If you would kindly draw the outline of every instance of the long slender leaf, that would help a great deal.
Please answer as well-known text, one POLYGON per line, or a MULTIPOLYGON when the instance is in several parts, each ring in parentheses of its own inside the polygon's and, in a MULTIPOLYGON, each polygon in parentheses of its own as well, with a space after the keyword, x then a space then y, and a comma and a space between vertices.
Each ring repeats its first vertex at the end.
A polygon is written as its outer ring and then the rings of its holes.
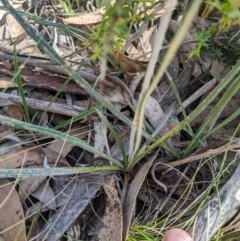
POLYGON ((122 168, 123 168, 123 164, 113 158, 102 152, 96 149, 90 145, 81 140, 77 138, 55 130, 49 129, 20 121, 4 116, 0 115, 0 123, 4 125, 9 125, 9 124, 13 127, 14 127, 31 131, 39 133, 48 137, 50 137, 68 142, 80 147, 103 158, 122 168))
POLYGON ((30 122, 30 117, 28 109, 26 102, 25 95, 24 96, 23 86, 20 74, 21 70, 21 68, 19 68, 18 63, 16 51, 16 48, 14 44, 14 65, 15 73, 18 73, 16 77, 16 80, 18 88, 19 93, 21 97, 23 106, 27 121, 30 122))
POLYGON ((119 167, 115 166, 103 166, 101 167, 84 167, 64 168, 32 168, 12 169, 0 169, 0 178, 14 178, 19 177, 17 178, 28 177, 49 176, 66 175, 81 174, 101 172, 115 172, 121 170, 119 167))

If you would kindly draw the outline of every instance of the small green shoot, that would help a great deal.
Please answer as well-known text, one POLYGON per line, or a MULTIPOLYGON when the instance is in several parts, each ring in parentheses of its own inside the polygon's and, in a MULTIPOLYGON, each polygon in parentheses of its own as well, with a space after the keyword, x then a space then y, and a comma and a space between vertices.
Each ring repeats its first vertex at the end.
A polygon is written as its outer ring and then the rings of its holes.
POLYGON ((75 12, 73 10, 72 8, 72 4, 70 0, 58 0, 61 5, 67 14, 71 14, 75 12))
POLYGON ((209 40, 212 35, 210 31, 198 31, 197 33, 196 31, 196 36, 195 36, 197 41, 197 45, 196 49, 193 50, 190 54, 188 58, 189 59, 191 59, 195 57, 199 58, 202 56, 200 56, 202 48, 203 47, 208 46, 208 44, 209 40))
POLYGON ((22 100, 24 110, 27 121, 30 123, 30 117, 26 101, 24 92, 23 87, 23 86, 20 74, 21 70, 21 69, 18 64, 17 55, 15 45, 14 46, 14 67, 15 73, 18 73, 16 77, 17 87, 18 85, 18 90, 22 100))

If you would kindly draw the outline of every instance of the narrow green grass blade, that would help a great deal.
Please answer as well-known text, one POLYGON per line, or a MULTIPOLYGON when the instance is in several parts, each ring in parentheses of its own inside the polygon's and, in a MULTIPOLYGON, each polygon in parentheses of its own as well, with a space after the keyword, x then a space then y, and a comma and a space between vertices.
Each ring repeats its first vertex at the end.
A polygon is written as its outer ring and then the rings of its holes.
POLYGON ((77 116, 73 117, 73 118, 63 122, 62 123, 58 125, 53 128, 54 129, 56 130, 66 126, 79 120, 83 119, 96 112, 96 110, 101 109, 103 106, 100 104, 90 109, 85 111, 77 116))
POLYGON ((45 136, 65 141, 76 145, 84 149, 85 150, 100 156, 101 157, 107 160, 120 167, 121 168, 123 168, 123 164, 113 158, 102 152, 96 149, 90 145, 81 140, 77 138, 63 133, 55 130, 49 129, 20 121, 4 116, 0 115, 0 123, 4 125, 10 125, 13 127, 23 129, 30 131, 39 133, 45 136))
POLYGON ((240 114, 240 108, 236 111, 230 116, 224 120, 218 125, 210 131, 205 134, 202 138, 204 140, 209 137, 213 134, 218 130, 223 127, 229 123, 233 120, 237 118, 240 114))
POLYGON ((83 167, 63 168, 32 168, 12 169, 0 169, 0 178, 19 178, 45 176, 49 176, 68 175, 78 174, 95 173, 110 172, 110 173, 114 172, 119 171, 122 169, 116 166, 102 166, 100 167, 83 167))
MULTIPOLYGON (((204 133, 205 132, 206 132, 208 128, 211 124, 220 111, 224 108, 229 101, 240 88, 240 76, 238 76, 234 81, 228 88, 225 92, 224 94, 218 102, 215 107, 211 112, 202 125, 196 134, 196 139, 201 138, 204 133)), ((185 155, 187 155, 195 148, 196 144, 195 140, 191 140, 193 141, 190 143, 185 151, 185 155)))
POLYGON ((20 74, 21 70, 18 65, 17 55, 16 52, 16 48, 14 44, 14 68, 16 75, 17 73, 16 80, 17 84, 19 93, 21 97, 22 102, 25 114, 27 120, 30 124, 30 117, 28 109, 26 102, 24 93, 23 86, 20 74))

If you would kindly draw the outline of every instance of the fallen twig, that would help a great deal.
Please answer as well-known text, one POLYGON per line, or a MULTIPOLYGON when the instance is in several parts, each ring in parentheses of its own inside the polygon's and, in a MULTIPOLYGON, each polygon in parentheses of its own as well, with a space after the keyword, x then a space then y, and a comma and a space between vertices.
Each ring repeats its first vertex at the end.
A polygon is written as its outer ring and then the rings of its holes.
MULTIPOLYGON (((37 100, 38 99, 25 98, 27 106, 34 109, 46 111, 57 114, 60 114, 68 116, 76 116, 80 114, 82 112, 86 110, 87 109, 80 106, 63 104, 53 103, 47 101, 37 100)), ((7 94, 3 93, 0 93, 0 99, 6 99, 18 104, 22 105, 22 101, 21 97, 14 95, 7 94)))
POLYGON ((174 162, 168 163, 159 162, 159 165, 155 167, 155 171, 164 170, 170 167, 174 167, 189 163, 205 158, 212 157, 210 156, 218 155, 226 151, 226 149, 229 150, 233 150, 239 148, 240 148, 240 139, 237 139, 236 143, 231 145, 228 148, 228 144, 227 144, 216 149, 211 149, 203 153, 196 155, 187 157, 187 158, 180 160, 174 162))

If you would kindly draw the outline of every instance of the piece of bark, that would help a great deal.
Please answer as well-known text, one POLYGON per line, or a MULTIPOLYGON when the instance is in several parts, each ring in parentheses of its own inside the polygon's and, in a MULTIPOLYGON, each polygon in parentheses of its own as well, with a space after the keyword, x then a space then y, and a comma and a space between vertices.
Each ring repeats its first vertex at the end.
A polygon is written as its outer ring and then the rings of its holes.
POLYGON ((193 240, 198 241, 206 241, 210 240, 217 231, 220 228, 235 216, 239 212, 240 206, 240 164, 229 180, 221 189, 219 195, 215 195, 205 206, 202 211, 198 216, 194 225, 190 230, 190 234, 193 236, 193 240))

